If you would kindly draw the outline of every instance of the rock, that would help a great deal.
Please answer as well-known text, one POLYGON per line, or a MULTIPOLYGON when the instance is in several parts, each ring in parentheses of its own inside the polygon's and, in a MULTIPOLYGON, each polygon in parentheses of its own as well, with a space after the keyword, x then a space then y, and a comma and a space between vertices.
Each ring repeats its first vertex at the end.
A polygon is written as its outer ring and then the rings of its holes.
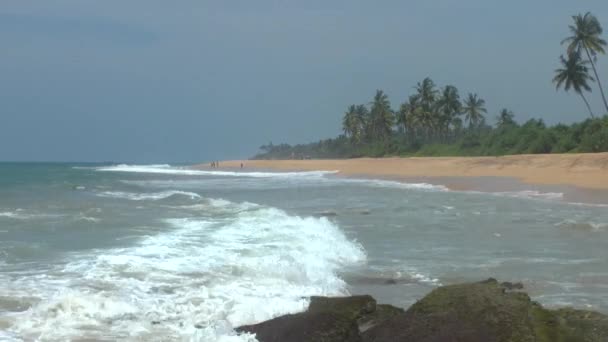
POLYGON ((406 310, 389 305, 382 304, 380 305, 376 305, 376 309, 371 313, 364 315, 357 320, 360 332, 364 332, 381 323, 387 320, 396 316, 404 314, 406 310))
POLYGON ((574 341, 605 342, 608 337, 608 317, 597 313, 567 309, 554 311, 545 309, 537 303, 533 302, 526 293, 508 291, 493 278, 482 282, 448 286, 438 288, 412 306, 402 315, 396 315, 364 332, 361 337, 367 342, 391 342, 406 341, 429 342, 452 341, 481 342, 533 341, 537 342, 574 341))
POLYGON ((327 210, 329 211, 323 211, 315 213, 315 216, 318 217, 333 217, 338 216, 337 212, 327 210))
POLYGON ((353 320, 357 320, 365 315, 373 313, 376 309, 376 303, 375 299, 368 295, 364 295, 362 296, 338 297, 318 297, 314 296, 310 298, 310 304, 307 312, 311 313, 326 312, 331 312, 339 314, 353 320))
POLYGON ((508 282, 505 282, 501 283, 501 286, 507 290, 521 290, 524 288, 523 284, 519 282, 515 283, 508 282))
POLYGON ((521 283, 501 283, 491 278, 483 282, 446 286, 436 289, 405 311, 389 305, 378 305, 371 296, 358 296, 334 298, 320 297, 311 297, 309 308, 305 313, 283 316, 259 324, 240 327, 236 331, 253 333, 260 342, 332 342, 336 341, 357 342, 397 342, 401 341, 428 342, 579 342, 608 342, 608 316, 594 312, 570 309, 548 310, 532 300, 526 293, 515 291, 524 288, 521 283))
POLYGON ((356 321, 337 313, 329 312, 316 312, 314 313, 307 312, 298 314, 282 316, 259 324, 240 327, 235 330, 240 333, 246 332, 255 334, 257 340, 261 342, 361 342, 361 339, 356 321))
POLYGON ((375 299, 367 295, 361 296, 339 297, 311 297, 308 310, 304 313, 284 316, 255 325, 245 326, 235 329, 239 332, 255 333, 257 339, 261 342, 271 342, 275 341, 288 342, 321 341, 325 342, 342 341, 361 341, 359 333, 397 314, 403 314, 404 310, 387 305, 377 305, 375 299))

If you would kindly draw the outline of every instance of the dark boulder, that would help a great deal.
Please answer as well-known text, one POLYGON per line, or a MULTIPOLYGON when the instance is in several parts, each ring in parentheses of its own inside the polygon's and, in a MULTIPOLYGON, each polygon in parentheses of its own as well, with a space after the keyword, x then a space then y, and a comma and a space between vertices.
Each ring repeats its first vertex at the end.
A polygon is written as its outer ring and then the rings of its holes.
POLYGON ((361 339, 356 321, 337 313, 329 312, 316 312, 314 313, 306 312, 298 314, 282 316, 259 324, 240 327, 235 330, 240 333, 246 332, 256 334, 256 339, 261 342, 360 342, 361 339))

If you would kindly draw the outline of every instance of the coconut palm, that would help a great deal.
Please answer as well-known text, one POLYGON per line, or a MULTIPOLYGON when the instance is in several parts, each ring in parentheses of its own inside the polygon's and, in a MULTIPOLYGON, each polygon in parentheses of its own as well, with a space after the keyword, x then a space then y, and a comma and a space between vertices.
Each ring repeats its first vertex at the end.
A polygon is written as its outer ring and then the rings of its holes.
POLYGON ((446 135, 449 129, 449 126, 453 118, 461 113, 462 106, 459 95, 458 90, 455 86, 449 85, 444 88, 440 97, 437 102, 437 108, 440 112, 439 121, 439 125, 446 135))
POLYGON ((568 25, 572 35, 563 40, 561 44, 568 44, 567 50, 569 56, 575 53, 580 54, 584 51, 590 64, 591 64, 607 113, 608 111, 608 104, 598 75, 596 66, 594 62, 598 54, 605 54, 604 47, 608 44, 602 37, 603 29, 597 18, 589 12, 584 15, 580 15, 573 16, 574 25, 568 25))
POLYGON ((563 86, 565 91, 572 89, 581 96, 592 118, 594 117, 593 111, 584 95, 583 91, 591 91, 591 87, 589 86, 589 82, 594 80, 589 74, 586 66, 590 62, 582 60, 578 52, 574 52, 566 59, 563 55, 559 57, 563 67, 555 70, 556 74, 552 81, 556 84, 556 90, 563 86))
POLYGON ((487 112, 485 105, 485 100, 478 98, 477 94, 470 93, 464 103, 463 111, 465 115, 465 119, 468 123, 470 129, 474 127, 478 127, 485 119, 483 114, 487 112))
POLYGON ((425 110, 430 111, 435 104, 436 99, 438 92, 433 81, 427 77, 421 82, 419 82, 415 88, 416 90, 419 104, 423 107, 425 107, 425 110))
POLYGON ((437 118, 436 114, 432 111, 427 109, 423 106, 418 106, 413 113, 414 117, 414 122, 422 129, 425 134, 427 140, 430 140, 433 132, 437 127, 437 118))
POLYGON ((406 132, 408 139, 412 140, 416 138, 416 131, 415 127, 416 121, 416 111, 418 107, 418 97, 412 94, 409 98, 408 102, 402 103, 399 110, 396 114, 396 123, 401 131, 406 132))
POLYGON ((514 115, 513 112, 505 108, 503 109, 502 109, 497 117, 497 127, 503 127, 515 125, 514 115))
POLYGON ((390 107, 390 102, 387 95, 381 90, 377 90, 371 105, 371 113, 370 111, 372 133, 373 137, 385 140, 391 135, 394 122, 394 114, 390 107))

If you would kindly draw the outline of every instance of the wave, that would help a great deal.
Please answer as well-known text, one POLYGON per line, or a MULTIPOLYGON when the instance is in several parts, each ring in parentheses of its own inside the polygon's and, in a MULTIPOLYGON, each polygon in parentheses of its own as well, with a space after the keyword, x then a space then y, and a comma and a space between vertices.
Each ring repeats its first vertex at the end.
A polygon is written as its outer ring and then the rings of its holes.
POLYGON ((64 216, 60 214, 40 213, 33 213, 29 211, 22 209, 15 209, 17 210, 0 212, 0 218, 5 218, 18 220, 40 219, 45 218, 56 218, 64 216))
POLYGON ((598 232, 604 231, 608 230, 608 223, 599 223, 587 221, 588 222, 580 222, 573 220, 568 219, 555 224, 556 227, 564 228, 577 231, 598 232))
POLYGON ((159 200, 164 199, 175 196, 185 196, 191 199, 199 199, 202 197, 198 194, 193 192, 188 192, 176 190, 167 191, 150 193, 137 193, 114 191, 109 191, 98 193, 98 196, 103 197, 126 199, 135 201, 148 200, 159 200))
POLYGON ((99 250, 96 254, 72 255, 66 265, 56 272, 47 272, 44 278, 30 275, 9 282, 8 290, 15 297, 26 297, 34 293, 42 297, 26 311, 12 314, 8 332, 27 339, 67 340, 74 337, 96 339, 153 339, 205 341, 256 341, 251 335, 235 335, 233 327, 259 322, 281 315, 303 311, 308 305, 307 297, 313 295, 347 295, 347 284, 337 275, 340 270, 365 262, 366 256, 361 245, 348 239, 337 225, 324 218, 291 216, 282 210, 260 206, 252 210, 239 211, 240 204, 219 200, 208 204, 234 209, 234 215, 216 219, 186 218, 166 219, 166 232, 146 238, 133 247, 99 250))
POLYGON ((422 190, 445 191, 449 191, 448 187, 441 185, 437 185, 426 183, 411 183, 395 181, 388 180, 374 179, 343 178, 338 181, 349 184, 355 184, 372 187, 389 188, 397 189, 414 190, 422 190))
POLYGON ((246 172, 224 171, 213 171, 199 170, 187 168, 172 167, 168 165, 118 165, 116 166, 99 167, 94 170, 108 172, 121 172, 144 173, 180 175, 191 175, 233 177, 273 178, 312 177, 322 177, 329 174, 334 174, 339 171, 313 171, 291 172, 246 172))
POLYGON ((561 200, 564 198, 564 194, 560 192, 542 192, 534 190, 522 190, 524 191, 502 192, 497 192, 491 193, 495 195, 519 198, 535 199, 556 200, 561 200))

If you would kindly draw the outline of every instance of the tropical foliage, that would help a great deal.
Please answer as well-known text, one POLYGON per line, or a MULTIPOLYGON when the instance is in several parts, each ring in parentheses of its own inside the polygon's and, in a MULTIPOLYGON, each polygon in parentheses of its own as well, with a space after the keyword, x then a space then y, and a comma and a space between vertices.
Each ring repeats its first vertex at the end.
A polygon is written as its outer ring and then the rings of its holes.
POLYGON ((568 126, 562 123, 548 128, 542 120, 532 119, 520 124, 516 121, 514 113, 506 108, 497 113, 494 126, 488 125, 486 117, 488 113, 485 100, 474 93, 468 93, 462 100, 457 87, 450 85, 440 88, 429 78, 425 78, 414 87, 414 91, 396 110, 392 110, 388 95, 383 91, 378 89, 369 104, 349 105, 343 116, 342 123, 343 134, 337 138, 322 140, 316 143, 292 146, 286 144, 261 146, 262 152, 256 158, 337 158, 371 156, 375 157, 397 155, 496 155, 529 153, 608 152, 608 115, 597 119, 585 94, 592 91, 592 83, 596 82, 607 114, 608 105, 598 73, 596 62, 599 55, 605 54, 606 41, 602 37, 603 30, 597 18, 590 13, 573 16, 573 24, 569 26, 571 35, 561 42, 566 46, 565 56, 560 57, 560 67, 555 70, 553 82, 558 90, 562 88, 567 92, 571 90, 582 98, 591 118, 568 126))

